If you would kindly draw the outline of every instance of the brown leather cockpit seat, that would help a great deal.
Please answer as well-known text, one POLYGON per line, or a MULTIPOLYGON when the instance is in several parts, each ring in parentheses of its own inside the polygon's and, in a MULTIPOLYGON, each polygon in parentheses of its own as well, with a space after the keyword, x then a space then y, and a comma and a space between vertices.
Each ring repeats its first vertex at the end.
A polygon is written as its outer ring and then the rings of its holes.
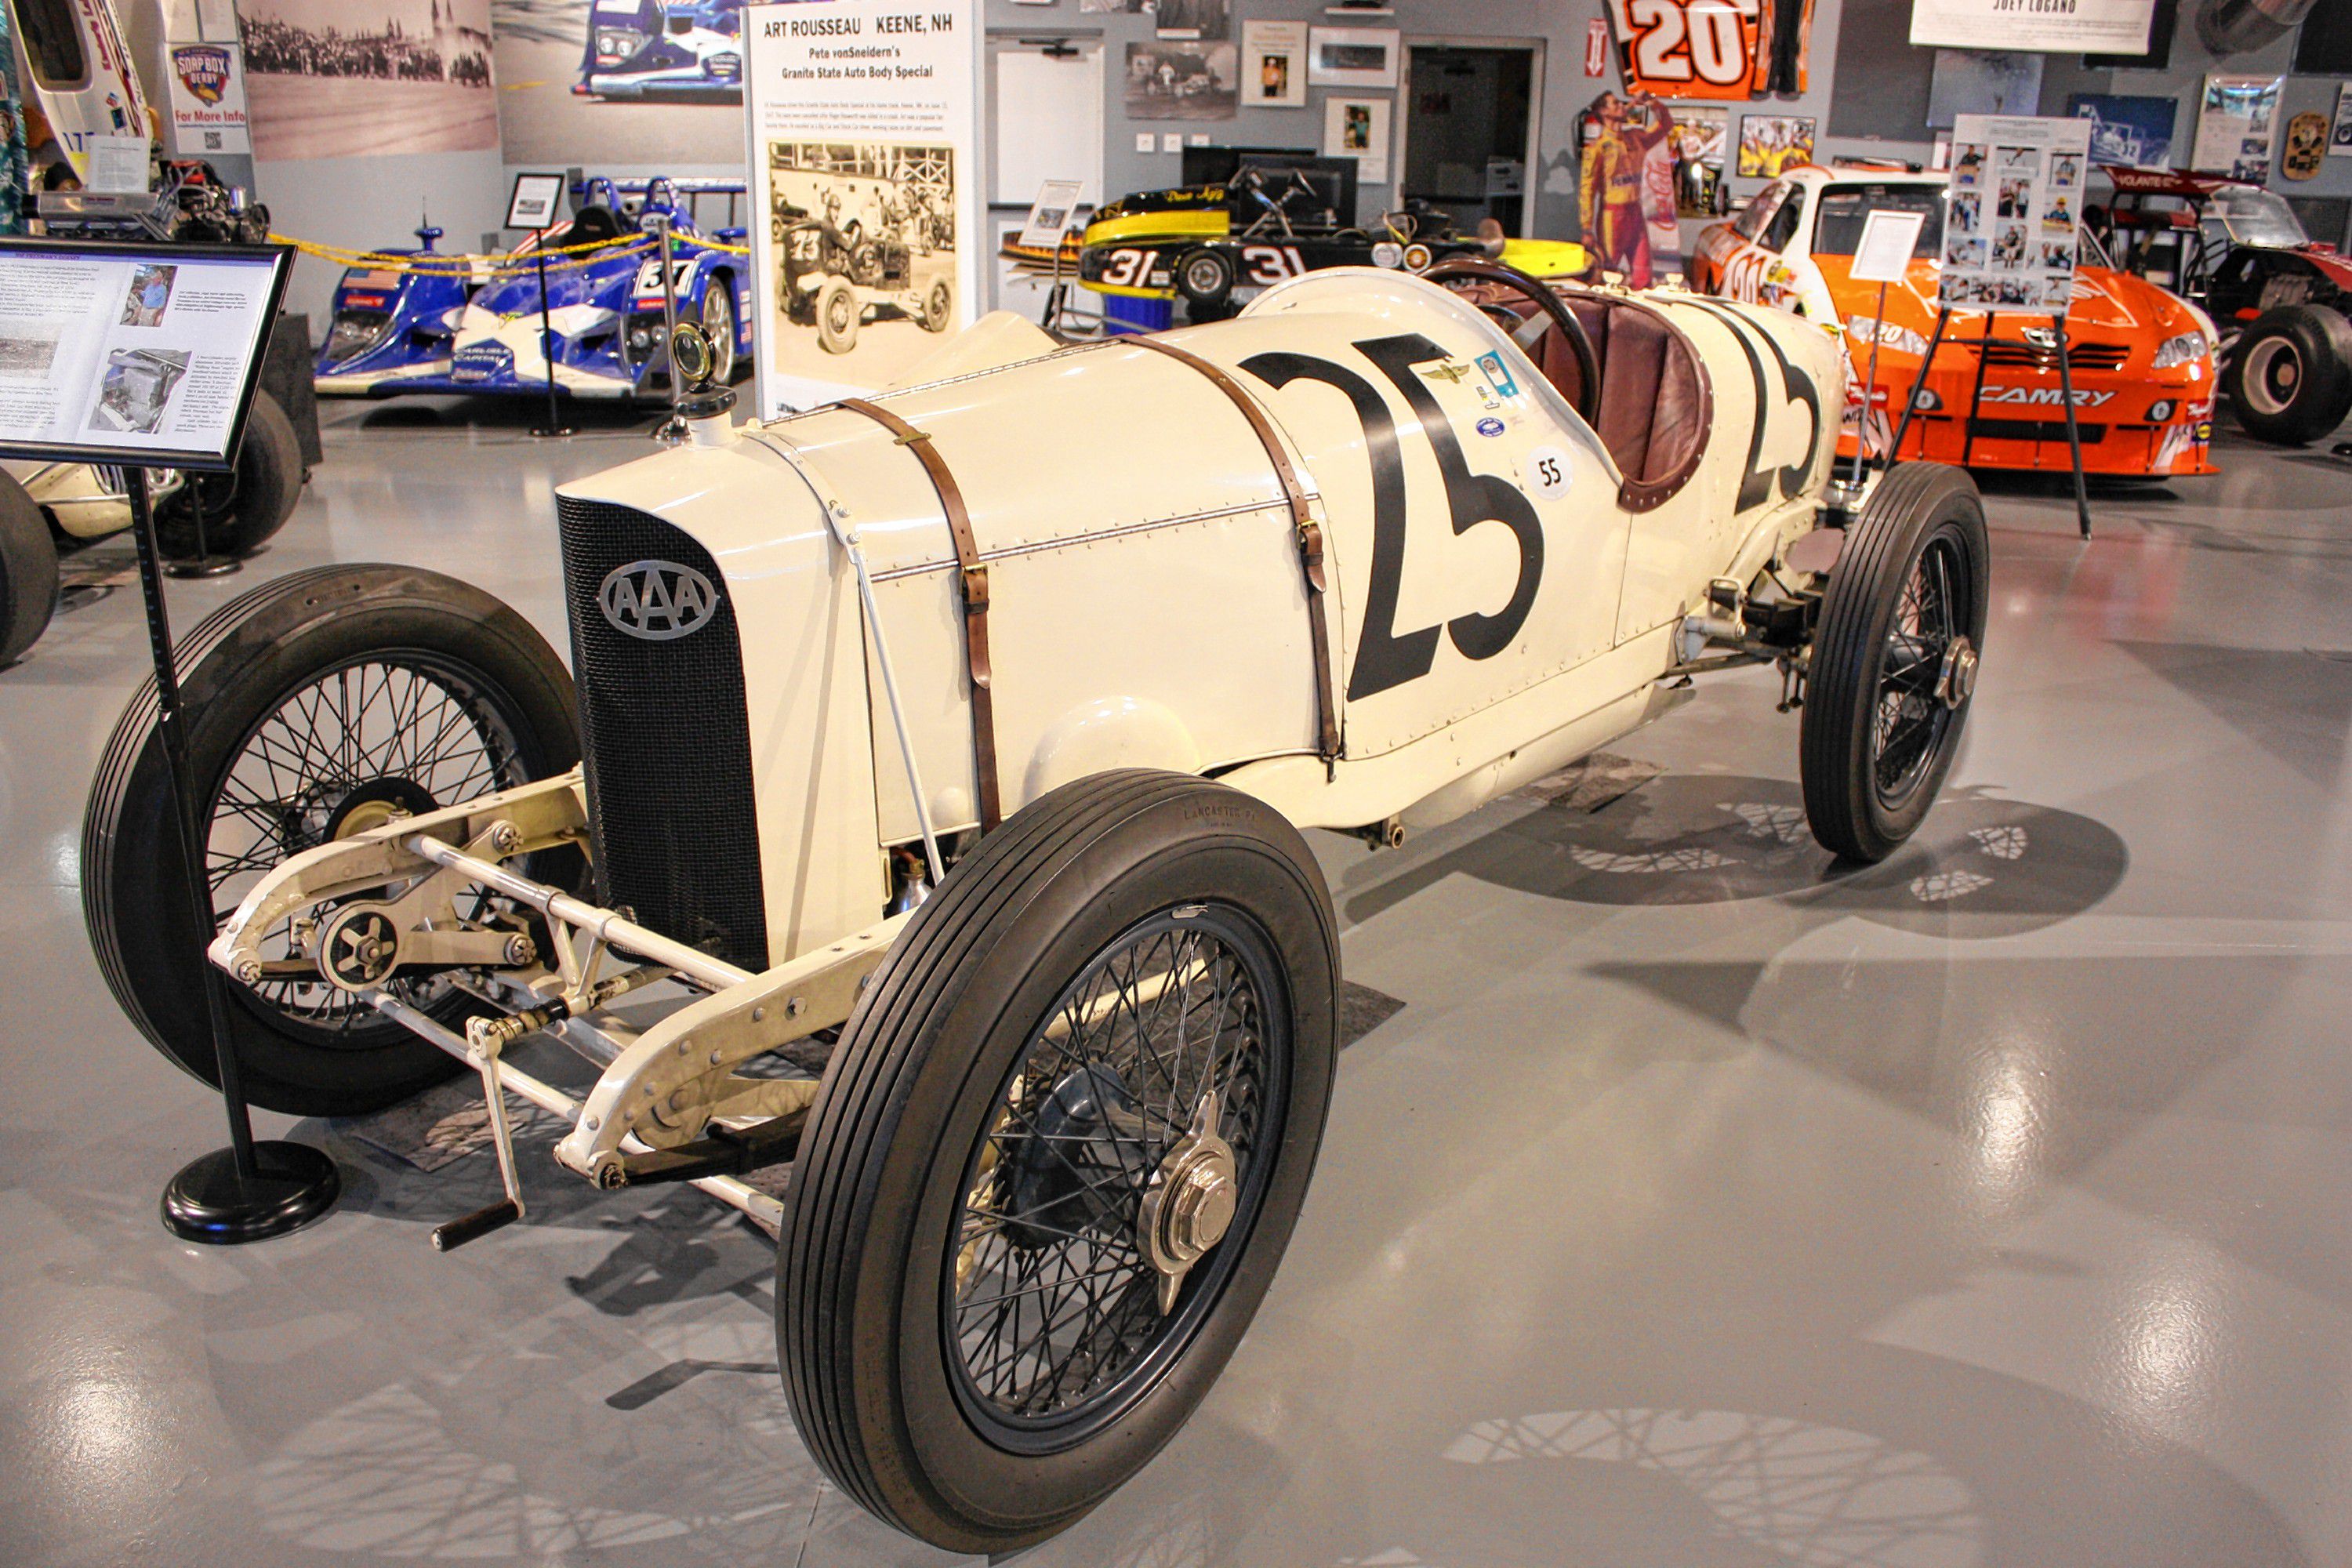
MULTIPOLYGON (((1592 346, 1600 385, 1596 432, 1624 476, 1620 502, 1639 511, 1663 504, 1688 481, 1704 452, 1711 423, 1711 390, 1703 366, 1692 343, 1661 311, 1634 299, 1617 294, 1561 290, 1559 295, 1585 330, 1592 346)), ((1556 327, 1547 327, 1528 353, 1540 370, 1572 406, 1581 393, 1577 359, 1556 327)), ((1503 289, 1468 292, 1474 301, 1502 305, 1524 318, 1534 315, 1533 304, 1503 289)))

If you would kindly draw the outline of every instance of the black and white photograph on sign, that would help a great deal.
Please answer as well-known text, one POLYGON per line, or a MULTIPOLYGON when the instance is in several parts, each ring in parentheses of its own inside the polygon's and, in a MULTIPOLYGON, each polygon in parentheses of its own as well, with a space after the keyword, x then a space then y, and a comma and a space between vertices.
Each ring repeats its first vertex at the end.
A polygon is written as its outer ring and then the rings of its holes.
POLYGON ((1154 14, 1157 37, 1166 39, 1223 40, 1232 36, 1232 0, 1158 0, 1154 14))
POLYGON ((1093 14, 1148 16, 1156 13, 1156 0, 1079 0, 1078 9, 1081 13, 1093 14))
POLYGON ((1314 26, 1310 29, 1308 42, 1308 82, 1310 86, 1356 89, 1394 89, 1398 84, 1401 33, 1396 30, 1314 26))
POLYGON ((774 273, 771 293, 784 320, 759 324, 776 339, 774 364, 782 374, 835 383, 879 386, 929 351, 957 321, 957 166, 952 147, 924 143, 771 141, 766 147, 774 273))
POLYGON ((1236 115, 1238 49, 1234 43, 1171 42, 1127 45, 1124 108, 1130 121, 1228 121, 1236 115))
POLYGON ((1243 25, 1241 73, 1244 102, 1252 108, 1304 108, 1307 102, 1306 23, 1246 21, 1243 25))
POLYGON ((243 0, 240 19, 253 153, 259 160, 296 160, 492 150, 499 146, 499 105, 495 93, 489 0, 243 0))
POLYGON ((173 394, 186 373, 191 356, 188 352, 140 349, 115 350, 110 354, 87 427, 95 432, 152 435, 160 429, 173 394))
POLYGON ((689 163, 740 167, 744 146, 742 0, 492 0, 501 136, 505 163, 562 166, 584 161, 602 165, 657 164, 675 174, 689 163))
POLYGON ((120 321, 121 325, 148 328, 160 327, 178 268, 171 264, 148 264, 135 268, 126 296, 120 321))
POLYGON ((564 177, 559 174, 517 174, 505 224, 509 228, 541 230, 553 226, 564 194, 564 177))
POLYGON ((0 321, 0 379, 45 381, 49 375, 58 353, 60 332, 58 325, 51 322, 0 321))

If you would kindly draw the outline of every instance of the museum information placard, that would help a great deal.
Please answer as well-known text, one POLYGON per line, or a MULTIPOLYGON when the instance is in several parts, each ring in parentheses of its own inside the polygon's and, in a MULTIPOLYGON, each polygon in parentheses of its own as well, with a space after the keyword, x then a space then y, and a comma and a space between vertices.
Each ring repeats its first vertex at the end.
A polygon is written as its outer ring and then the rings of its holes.
POLYGON ((902 0, 794 0, 743 12, 758 357, 760 416, 767 418, 892 382, 972 318, 981 286, 982 217, 977 87, 982 36, 975 0, 918 6, 902 0))
POLYGON ((2156 0, 1915 0, 1909 39, 1912 45, 1987 50, 2142 55, 2146 54, 2156 0))
POLYGON ((2089 169, 2090 121, 2083 119, 1960 115, 1956 119, 1940 282, 1943 303, 1949 307, 2063 313, 2071 302, 2075 268, 2077 234, 2089 169))
POLYGON ((283 284, 288 252, 274 249, 11 241, 0 245, 0 446, 16 455, 163 467, 224 468, 232 463, 261 353, 283 284))

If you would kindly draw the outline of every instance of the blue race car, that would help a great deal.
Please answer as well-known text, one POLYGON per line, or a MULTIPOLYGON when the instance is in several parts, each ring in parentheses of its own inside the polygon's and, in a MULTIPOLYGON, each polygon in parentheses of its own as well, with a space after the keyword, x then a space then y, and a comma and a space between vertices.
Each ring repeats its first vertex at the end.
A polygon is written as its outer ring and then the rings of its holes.
MULTIPOLYGON (((548 232, 547 322, 554 339, 553 376, 558 389, 581 397, 667 397, 670 377, 661 272, 651 214, 667 213, 672 233, 671 279, 677 320, 698 321, 718 351, 714 379, 727 382, 750 363, 751 331, 750 257, 720 247, 741 247, 746 231, 730 223, 704 235, 693 208, 702 201, 728 197, 729 218, 746 188, 740 181, 652 179, 617 182, 599 175, 574 184, 572 217, 548 232)), ((361 266, 346 270, 335 295, 331 327, 315 363, 316 387, 321 395, 385 396, 414 393, 543 393, 548 379, 535 237, 501 258, 462 260, 433 249, 442 230, 419 227, 419 247, 372 253, 388 263, 425 260, 428 269, 361 266)))
POLYGON ((741 102, 742 49, 740 28, 743 0, 593 0, 576 94, 588 98, 741 102))

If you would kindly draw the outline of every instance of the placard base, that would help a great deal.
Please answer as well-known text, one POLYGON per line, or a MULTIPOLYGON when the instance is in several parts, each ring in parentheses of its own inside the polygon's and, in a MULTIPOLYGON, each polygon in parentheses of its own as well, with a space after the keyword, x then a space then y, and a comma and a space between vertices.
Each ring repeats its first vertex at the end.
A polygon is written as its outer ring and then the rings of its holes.
POLYGON ((165 1227, 184 1240, 211 1245, 235 1245, 276 1237, 300 1228, 330 1211, 341 1193, 341 1175, 331 1157, 311 1146, 282 1141, 262 1141, 252 1144, 254 1174, 241 1175, 233 1149, 215 1150, 189 1163, 173 1177, 162 1196, 161 1212, 165 1227))
POLYGON ((194 579, 213 578, 231 574, 242 569, 243 562, 236 557, 207 554, 173 561, 163 565, 164 575, 177 579, 194 579))

